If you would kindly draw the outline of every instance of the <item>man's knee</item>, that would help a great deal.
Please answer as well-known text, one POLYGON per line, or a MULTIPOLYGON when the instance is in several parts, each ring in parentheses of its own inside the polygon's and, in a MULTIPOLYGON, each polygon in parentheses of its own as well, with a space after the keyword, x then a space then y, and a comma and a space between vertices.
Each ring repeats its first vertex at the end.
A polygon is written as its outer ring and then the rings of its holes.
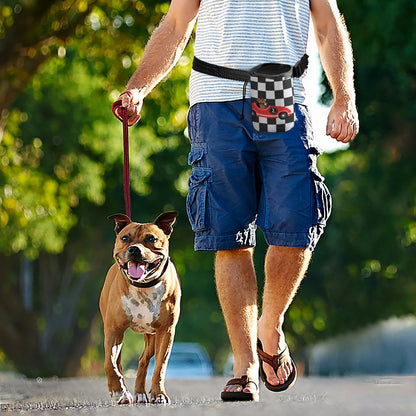
POLYGON ((219 250, 215 252, 215 254, 216 260, 229 259, 241 257, 252 257, 254 253, 254 248, 252 247, 246 247, 244 248, 240 248, 228 250, 219 250))
POLYGON ((268 252, 274 254, 279 254, 292 256, 292 255, 301 257, 305 257, 308 258, 312 256, 312 250, 311 250, 307 247, 296 247, 284 246, 270 245, 268 249, 268 252))

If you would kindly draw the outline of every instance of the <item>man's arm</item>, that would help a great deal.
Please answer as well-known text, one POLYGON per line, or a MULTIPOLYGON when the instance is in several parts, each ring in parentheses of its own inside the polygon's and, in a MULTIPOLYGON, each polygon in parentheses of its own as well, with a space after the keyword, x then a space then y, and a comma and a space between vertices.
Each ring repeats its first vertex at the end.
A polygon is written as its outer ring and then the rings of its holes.
POLYGON ((130 94, 123 93, 120 97, 123 107, 127 107, 129 118, 129 124, 133 124, 137 121, 142 105, 143 100, 170 71, 176 63, 185 48, 194 27, 199 9, 200 0, 172 0, 168 13, 154 32, 148 42, 140 63, 138 67, 128 82, 126 89, 130 94))
POLYGON ((353 54, 348 32, 335 0, 310 0, 310 5, 312 20, 314 25, 315 33, 318 49, 323 67, 330 84, 334 99, 328 117, 326 133, 335 139, 346 143, 354 139, 358 133, 359 125, 358 115, 355 103, 355 94, 353 74, 353 54))

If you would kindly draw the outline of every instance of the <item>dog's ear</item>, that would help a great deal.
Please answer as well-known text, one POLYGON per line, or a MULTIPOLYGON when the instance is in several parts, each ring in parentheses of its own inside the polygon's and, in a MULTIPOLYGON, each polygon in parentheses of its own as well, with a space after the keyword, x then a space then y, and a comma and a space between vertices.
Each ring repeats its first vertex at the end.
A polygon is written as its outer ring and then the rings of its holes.
POLYGON ((127 215, 123 214, 116 214, 108 217, 109 220, 114 219, 116 223, 115 230, 116 234, 117 234, 126 226, 132 222, 130 218, 127 215))
POLYGON ((158 216, 154 222, 159 228, 161 228, 166 235, 170 236, 173 230, 173 225, 175 222, 178 215, 178 212, 174 211, 176 212, 169 212, 163 213, 158 216))

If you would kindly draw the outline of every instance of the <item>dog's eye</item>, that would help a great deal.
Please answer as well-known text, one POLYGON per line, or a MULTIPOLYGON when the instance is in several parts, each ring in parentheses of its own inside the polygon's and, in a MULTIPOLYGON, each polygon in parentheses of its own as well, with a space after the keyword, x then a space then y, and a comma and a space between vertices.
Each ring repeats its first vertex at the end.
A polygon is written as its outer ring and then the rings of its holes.
POLYGON ((151 243, 155 243, 158 239, 154 236, 152 235, 148 235, 147 237, 146 235, 145 241, 151 243))
POLYGON ((130 239, 128 235, 125 235, 121 237, 121 241, 125 242, 126 243, 130 242, 130 239))

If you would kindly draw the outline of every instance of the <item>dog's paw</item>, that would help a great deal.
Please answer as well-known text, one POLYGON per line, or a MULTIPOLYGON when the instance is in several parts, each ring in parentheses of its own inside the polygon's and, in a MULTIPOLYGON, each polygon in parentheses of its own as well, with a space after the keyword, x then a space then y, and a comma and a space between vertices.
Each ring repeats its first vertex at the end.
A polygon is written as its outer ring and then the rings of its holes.
POLYGON ((111 395, 112 400, 118 404, 133 404, 133 397, 131 393, 127 391, 116 392, 112 391, 114 392, 110 392, 110 397, 111 395))
POLYGON ((149 403, 149 399, 146 393, 135 393, 134 398, 134 403, 139 404, 145 404, 149 403))
POLYGON ((161 393, 154 396, 152 394, 151 399, 151 403, 154 404, 160 404, 164 405, 167 404, 171 404, 170 398, 164 393, 161 393))

